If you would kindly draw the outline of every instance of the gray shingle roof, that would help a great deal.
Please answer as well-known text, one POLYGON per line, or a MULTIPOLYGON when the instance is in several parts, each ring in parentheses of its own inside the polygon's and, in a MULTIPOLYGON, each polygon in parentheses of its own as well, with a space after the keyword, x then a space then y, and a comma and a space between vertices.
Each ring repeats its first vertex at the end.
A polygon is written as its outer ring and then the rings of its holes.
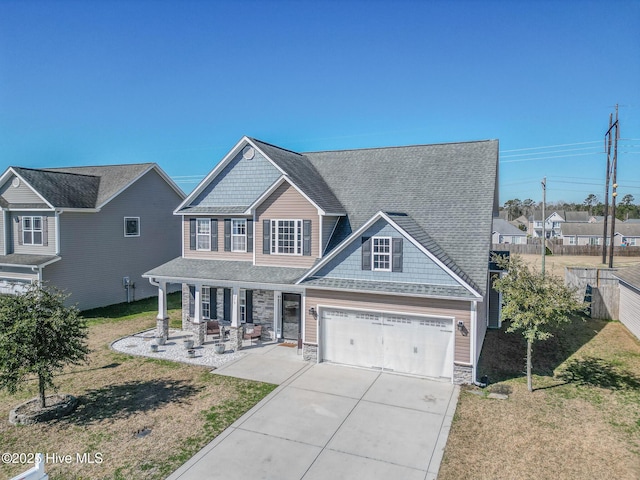
POLYGON ((491 231, 506 235, 519 235, 526 236, 526 233, 505 220, 498 218, 493 218, 493 227, 491 231))
POLYGON ((398 213, 386 212, 388 216, 432 254, 448 267, 452 271, 473 288, 478 289, 478 285, 456 264, 435 240, 428 235, 423 228, 419 225, 412 218, 405 214, 398 213))
POLYGON ((61 259, 61 257, 53 255, 44 255, 22 254, 17 254, 4 255, 0 256, 0 265, 21 266, 39 266, 47 264, 53 261, 61 259))
MULTIPOLYGON (((486 292, 487 261, 490 249, 492 219, 497 210, 496 188, 497 184, 498 140, 446 144, 305 153, 347 212, 351 231, 355 231, 378 211, 405 212, 429 235, 479 288, 481 293, 486 292)), ((343 235, 348 232, 347 225, 342 225, 343 235)))
POLYGON ((241 281, 253 283, 264 283, 292 285, 303 276, 308 269, 265 266, 256 266, 250 262, 201 259, 194 259, 179 257, 145 273, 143 277, 158 277, 189 280, 197 279, 208 280, 214 279, 220 281, 241 281))
POLYGON ((250 206, 222 206, 218 207, 204 206, 195 206, 193 207, 186 207, 179 210, 179 214, 205 214, 214 215, 237 214, 241 214, 245 212, 250 206))
POLYGON ((11 167, 22 177, 43 197, 52 205, 57 208, 96 208, 104 203, 124 188, 154 164, 150 163, 141 164, 98 166, 41 169, 33 169, 18 167, 11 167))
POLYGON ((637 265, 621 269, 614 273, 614 276, 618 278, 623 282, 630 285, 639 290, 640 290, 640 265, 637 265))
POLYGON ((315 203, 327 213, 344 213, 345 209, 313 165, 305 155, 291 151, 251 138, 251 141, 255 143, 263 152, 287 174, 293 183, 297 186, 315 203))
POLYGON ((385 282, 358 280, 331 278, 309 278, 300 283, 306 287, 317 287, 376 292, 381 293, 394 293, 414 295, 458 298, 463 299, 467 299, 474 298, 472 294, 463 287, 456 287, 439 285, 403 283, 397 282, 385 282))

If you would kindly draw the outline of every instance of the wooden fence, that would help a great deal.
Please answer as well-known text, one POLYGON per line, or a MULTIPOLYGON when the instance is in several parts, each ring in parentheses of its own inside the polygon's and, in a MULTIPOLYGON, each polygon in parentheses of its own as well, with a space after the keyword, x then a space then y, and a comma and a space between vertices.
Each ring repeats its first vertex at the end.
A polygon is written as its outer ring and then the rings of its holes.
POLYGON ((577 289, 580 298, 590 302, 590 318, 613 319, 619 319, 619 286, 618 279, 613 276, 617 269, 605 269, 573 267, 567 267, 565 270, 565 284, 572 288, 577 289))
MULTIPOLYGON (((559 242, 555 240, 548 240, 546 243, 547 247, 552 254, 561 256, 566 255, 595 256, 602 256, 602 246, 592 245, 563 245, 559 242)), ((537 242, 533 242, 526 244, 493 244, 492 249, 498 251, 508 251, 515 254, 541 254, 541 248, 539 239, 529 239, 529 241, 534 240, 538 240, 537 242)), ((626 247, 614 246, 614 257, 623 257, 640 256, 640 246, 626 247)), ((610 255, 608 250, 607 257, 610 255)))

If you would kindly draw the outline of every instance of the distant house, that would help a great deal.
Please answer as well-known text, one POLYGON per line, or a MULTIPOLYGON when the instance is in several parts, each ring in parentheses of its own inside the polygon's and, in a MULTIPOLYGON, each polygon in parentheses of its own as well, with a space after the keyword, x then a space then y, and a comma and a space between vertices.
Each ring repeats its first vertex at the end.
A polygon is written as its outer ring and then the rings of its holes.
POLYGON ((493 218, 492 237, 492 244, 527 244, 527 234, 523 231, 511 224, 511 223, 499 218, 493 218))
POLYGON ((640 340, 640 265, 635 266, 626 268, 616 271, 615 275, 619 280, 620 291, 619 312, 620 321, 640 340))
POLYGON ((171 212, 185 198, 184 194, 156 163, 41 169, 9 167, 0 178, 0 293, 20 292, 28 282, 46 282, 71 294, 69 302, 85 309, 152 296, 158 291, 140 276, 150 268, 179 254, 181 245, 179 220, 171 212))
MULTIPOLYGON (((602 241, 604 232, 604 223, 565 223, 562 228, 562 239, 563 245, 602 245, 602 241)), ((617 221, 615 224, 614 246, 640 246, 640 224, 621 222, 617 221)), ((608 227, 607 237, 607 244, 610 244, 610 227, 608 227)))
MULTIPOLYGON (((546 212, 546 219, 544 223, 545 234, 547 238, 561 238, 563 235, 563 226, 568 223, 593 223, 597 221, 597 217, 594 216, 585 211, 550 210, 546 212)), ((529 217, 528 232, 532 237, 538 238, 542 236, 543 222, 541 218, 542 214, 542 210, 535 210, 533 214, 529 217)))
POLYGON ((168 333, 165 292, 169 284, 183 285, 183 329, 193 332, 197 344, 204 342, 207 321, 223 322, 234 348, 241 348, 243 332, 259 326, 264 339, 276 339, 300 345, 305 359, 316 362, 330 362, 429 377, 443 377, 457 383, 473 383, 489 316, 489 268, 492 217, 498 213, 497 185, 498 141, 298 153, 244 136, 174 212, 182 221, 183 255, 148 271, 145 276, 159 288, 158 334, 168 333))

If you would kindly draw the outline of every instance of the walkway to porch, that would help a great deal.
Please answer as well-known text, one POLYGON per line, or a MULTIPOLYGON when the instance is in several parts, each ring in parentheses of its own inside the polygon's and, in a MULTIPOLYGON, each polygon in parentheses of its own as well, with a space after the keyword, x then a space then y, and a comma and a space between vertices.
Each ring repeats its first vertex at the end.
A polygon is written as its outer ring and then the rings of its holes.
POLYGON ((225 351, 221 354, 215 353, 214 346, 220 343, 219 339, 207 340, 203 345, 193 347, 194 357, 190 357, 183 340, 193 339, 193 333, 177 329, 170 329, 168 339, 164 345, 156 345, 156 329, 152 329, 122 338, 112 343, 111 347, 115 350, 123 353, 211 367, 217 370, 216 373, 274 383, 281 383, 280 375, 286 375, 288 370, 301 368, 307 364, 298 353, 296 344, 273 341, 255 341, 244 340, 242 350, 234 351, 229 340, 224 341, 225 351), (271 372, 272 368, 267 364, 275 362, 280 367, 271 372), (152 351, 152 344, 157 346, 157 352, 152 351), (241 366, 233 366, 242 358, 241 366), (283 370, 283 365, 289 365, 283 370))

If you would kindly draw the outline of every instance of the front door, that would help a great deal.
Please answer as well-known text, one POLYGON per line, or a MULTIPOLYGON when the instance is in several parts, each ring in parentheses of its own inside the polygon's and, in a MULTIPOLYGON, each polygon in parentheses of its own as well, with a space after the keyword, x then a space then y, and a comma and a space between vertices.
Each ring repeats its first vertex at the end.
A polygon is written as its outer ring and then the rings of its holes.
POLYGON ((283 338, 287 340, 298 340, 300 334, 301 316, 301 295, 297 294, 283 293, 282 298, 282 326, 283 338))

